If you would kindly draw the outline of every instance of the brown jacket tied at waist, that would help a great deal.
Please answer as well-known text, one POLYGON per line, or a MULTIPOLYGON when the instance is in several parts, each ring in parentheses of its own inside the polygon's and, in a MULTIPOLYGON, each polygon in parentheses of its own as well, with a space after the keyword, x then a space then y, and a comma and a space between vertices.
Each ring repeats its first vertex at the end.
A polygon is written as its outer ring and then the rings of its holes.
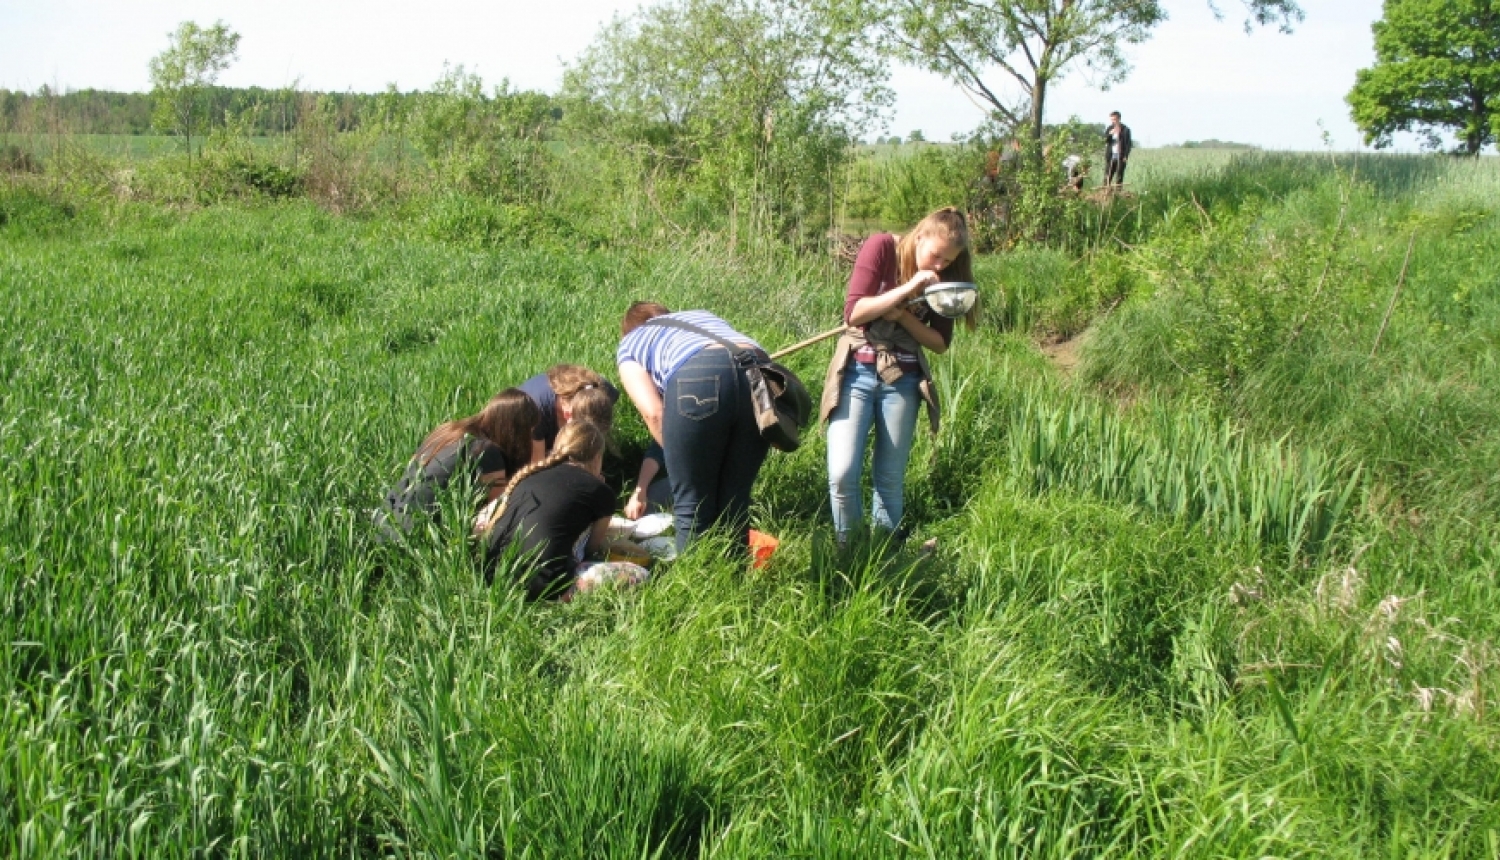
POLYGON ((875 371, 886 384, 893 384, 905 374, 898 362, 898 350, 917 356, 921 377, 918 386, 920 396, 926 404, 931 431, 936 433, 940 424, 940 406, 925 351, 919 342, 897 322, 879 319, 864 327, 848 326, 837 341, 825 380, 819 408, 820 421, 826 423, 840 401, 843 376, 855 351, 867 345, 874 349, 876 354, 875 371))

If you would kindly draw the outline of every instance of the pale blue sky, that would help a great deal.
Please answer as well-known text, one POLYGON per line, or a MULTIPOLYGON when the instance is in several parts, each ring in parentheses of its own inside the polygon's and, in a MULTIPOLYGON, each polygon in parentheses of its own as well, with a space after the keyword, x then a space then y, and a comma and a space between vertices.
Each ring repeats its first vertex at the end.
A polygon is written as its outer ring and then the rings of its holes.
MULTIPOLYGON (((221 79, 224 84, 278 87, 297 81, 307 89, 376 91, 393 82, 403 89, 425 88, 440 76, 444 61, 465 64, 492 82, 506 76, 516 86, 552 91, 560 84, 562 61, 578 55, 612 13, 633 11, 637 5, 606 0, 431 0, 418 4, 388 0, 253 0, 0 0, 0 87, 31 90, 41 87, 147 90, 147 61, 165 46, 168 32, 185 19, 207 25, 220 18, 242 35, 239 60, 221 79)), ((1343 99, 1358 69, 1373 61, 1370 23, 1380 17, 1380 0, 1310 0, 1306 19, 1291 36, 1266 28, 1244 33, 1242 7, 1226 0, 1224 21, 1215 21, 1205 0, 1165 0, 1170 17, 1150 41, 1129 51, 1136 69, 1125 82, 1102 94, 1079 71, 1069 75, 1048 101, 1048 121, 1059 121, 1075 114, 1090 122, 1103 122, 1108 111, 1119 109, 1143 145, 1154 146, 1210 137, 1280 149, 1320 149, 1320 119, 1340 150, 1360 146, 1343 99)), ((930 140, 945 140, 976 125, 981 112, 951 85, 917 70, 899 69, 893 81, 899 100, 888 134, 921 129, 930 140)))

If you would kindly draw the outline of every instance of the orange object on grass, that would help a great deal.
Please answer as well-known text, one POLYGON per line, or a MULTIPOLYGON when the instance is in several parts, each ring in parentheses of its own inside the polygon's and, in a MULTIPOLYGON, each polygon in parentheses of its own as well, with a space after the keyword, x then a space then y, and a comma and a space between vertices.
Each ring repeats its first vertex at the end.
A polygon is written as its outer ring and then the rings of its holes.
POLYGON ((749 545, 752 550, 754 559, 753 568, 760 569, 767 563, 779 545, 777 537, 752 529, 749 532, 749 545))

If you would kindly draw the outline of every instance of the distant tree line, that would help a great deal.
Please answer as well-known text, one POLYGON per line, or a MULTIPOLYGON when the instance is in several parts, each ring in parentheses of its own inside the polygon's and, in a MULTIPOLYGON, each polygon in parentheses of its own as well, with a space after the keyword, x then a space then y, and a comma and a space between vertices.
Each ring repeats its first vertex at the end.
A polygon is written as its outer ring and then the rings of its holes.
POLYGON ((1204 140, 1191 140, 1185 141, 1180 144, 1165 144, 1160 148, 1205 149, 1251 151, 1260 149, 1258 145, 1209 138, 1204 140))
MULTIPOLYGON (((236 119, 245 130, 254 135, 271 136, 294 133, 316 110, 320 122, 328 114, 337 131, 353 131, 396 104, 411 111, 422 97, 422 92, 350 93, 300 91, 294 88, 268 89, 259 87, 237 88, 216 86, 207 89, 209 128, 222 127, 227 117, 236 119)), ((151 125, 154 105, 151 93, 129 93, 92 89, 58 92, 44 86, 33 93, 0 89, 0 132, 24 130, 45 131, 54 128, 77 134, 145 135, 162 133, 151 125)), ((555 119, 561 116, 561 108, 549 104, 548 111, 555 119)))

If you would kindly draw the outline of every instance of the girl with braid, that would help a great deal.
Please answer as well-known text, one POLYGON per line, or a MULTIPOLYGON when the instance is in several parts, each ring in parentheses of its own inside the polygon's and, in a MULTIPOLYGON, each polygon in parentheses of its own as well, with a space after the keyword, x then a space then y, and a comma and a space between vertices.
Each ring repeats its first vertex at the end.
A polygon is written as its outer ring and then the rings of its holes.
POLYGON ((607 579, 621 579, 636 583, 647 578, 644 568, 616 562, 580 580, 581 561, 585 554, 601 553, 609 545, 608 528, 616 497, 600 478, 607 434, 594 423, 576 419, 561 427, 550 456, 519 471, 511 480, 486 536, 485 577, 492 583, 498 562, 509 555, 524 560, 512 569, 523 579, 528 600, 552 597, 567 599, 575 592, 607 579))

